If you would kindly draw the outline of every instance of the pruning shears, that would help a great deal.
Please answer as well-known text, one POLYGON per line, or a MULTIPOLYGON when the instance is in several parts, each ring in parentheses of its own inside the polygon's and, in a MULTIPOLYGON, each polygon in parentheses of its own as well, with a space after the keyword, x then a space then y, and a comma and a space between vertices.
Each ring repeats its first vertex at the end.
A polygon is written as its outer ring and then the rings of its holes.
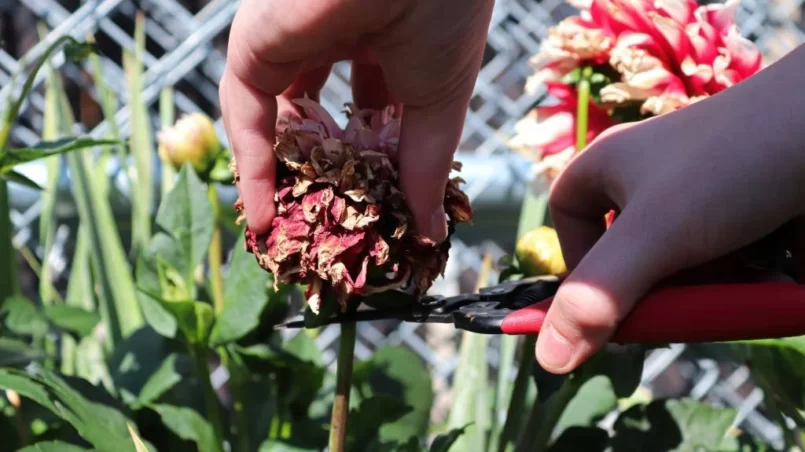
MULTIPOLYGON (((644 296, 620 323, 610 342, 620 344, 648 344, 734 341, 785 337, 805 334, 805 286, 794 282, 765 282, 700 284, 657 287, 644 296)), ((466 294, 450 297, 428 296, 403 308, 395 309, 361 309, 347 313, 340 313, 324 320, 323 324, 387 320, 424 323, 453 323, 456 328, 480 334, 535 335, 540 332, 549 307, 561 282, 559 276, 525 278, 481 289, 478 293, 466 294)), ((305 324, 301 318, 292 318, 277 328, 302 328, 305 324)))

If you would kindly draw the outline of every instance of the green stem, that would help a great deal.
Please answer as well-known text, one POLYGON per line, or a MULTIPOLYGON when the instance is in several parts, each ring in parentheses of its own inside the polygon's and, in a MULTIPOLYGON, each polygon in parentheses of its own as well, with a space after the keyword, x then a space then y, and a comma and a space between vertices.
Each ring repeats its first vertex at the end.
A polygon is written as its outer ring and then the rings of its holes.
POLYGON ((588 123, 588 116, 590 93, 590 79, 592 75, 592 67, 585 67, 582 72, 581 78, 577 85, 578 99, 576 121, 576 148, 579 152, 587 145, 588 123))
MULTIPOLYGON (((164 87, 161 92, 159 105, 160 109, 160 122, 163 129, 172 126, 175 121, 175 107, 173 97, 173 87, 169 85, 164 87)), ((171 164, 163 160, 161 163, 162 173, 162 179, 161 183, 163 196, 171 190, 176 172, 171 164)))
POLYGON ((548 402, 544 407, 535 402, 517 448, 515 452, 524 452, 529 451, 541 452, 547 450, 553 433, 566 407, 578 391, 580 384, 580 379, 570 375, 565 380, 559 390, 548 402), (528 435, 529 432, 536 432, 535 436, 528 435))
POLYGON ((222 348, 220 352, 222 363, 229 372, 231 376, 230 381, 230 385, 233 395, 233 405, 232 409, 235 423, 235 431, 234 436, 236 444, 236 450, 242 452, 249 452, 250 448, 249 431, 249 424, 245 409, 246 403, 246 386, 248 375, 239 358, 235 353, 230 353, 229 350, 222 348))
MULTIPOLYGON (((531 374, 535 359, 536 336, 525 336, 522 344, 520 357, 518 365, 518 372, 513 387, 505 423, 498 442, 498 452, 504 452, 508 449, 509 444, 513 443, 522 425, 523 414, 527 408, 526 406, 529 386, 532 382, 531 374)), ((534 407, 539 405, 536 399, 533 401, 534 407)))
POLYGON ((210 279, 215 310, 219 314, 224 306, 224 300, 223 283, 221 271, 222 261, 222 236, 219 223, 221 210, 217 192, 215 188, 215 184, 211 183, 208 186, 208 196, 212 205, 214 224, 213 233, 208 252, 208 262, 210 269, 210 279))
POLYGON ((10 206, 8 188, 6 180, 0 180, 0 305, 9 297, 20 292, 20 288, 17 276, 16 253, 12 243, 12 238, 14 230, 10 218, 10 206))
POLYGON ((329 441, 329 452, 345 452, 345 447, 351 385, 353 367, 354 349, 356 337, 356 326, 354 322, 341 324, 341 335, 339 341, 339 351, 337 359, 337 376, 336 391, 331 418, 331 427, 329 441))
POLYGON ((216 441, 216 450, 222 451, 224 438, 222 417, 219 406, 217 395, 211 383, 206 350, 191 346, 190 350, 192 359, 194 360, 196 376, 202 387, 204 403, 208 421, 212 424, 216 441))

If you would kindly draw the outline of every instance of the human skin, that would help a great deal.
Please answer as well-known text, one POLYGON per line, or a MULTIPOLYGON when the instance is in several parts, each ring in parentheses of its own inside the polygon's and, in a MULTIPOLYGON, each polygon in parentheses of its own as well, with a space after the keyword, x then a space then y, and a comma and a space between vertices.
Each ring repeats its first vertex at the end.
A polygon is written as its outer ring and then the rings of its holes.
POLYGON ((800 222, 805 206, 805 129, 801 124, 805 109, 805 96, 801 95, 805 49, 803 45, 750 78, 718 94, 671 113, 633 124, 619 125, 604 132, 566 166, 551 186, 549 208, 569 271, 553 301, 535 348, 539 364, 549 372, 561 374, 572 371, 606 343, 618 324, 641 297, 656 284, 684 270, 711 262, 761 239, 783 225, 800 222), (608 230, 602 217, 612 207, 620 214, 608 230))
MULTIPOLYGON (((805 96, 800 95, 805 52, 802 46, 756 75, 719 94, 675 112, 635 124, 617 126, 606 131, 567 166, 550 189, 550 212, 570 271, 553 301, 537 343, 537 358, 543 368, 554 373, 569 373, 603 346, 616 327, 643 294, 666 277, 717 258, 757 240, 804 212, 805 154, 801 148, 805 136, 805 96), (607 231, 602 217, 612 207, 621 213, 607 231)), ((381 2, 369 0, 243 0, 232 25, 227 63, 220 93, 225 126, 240 172, 239 192, 244 201, 248 226, 258 233, 266 232, 274 214, 274 129, 279 116, 296 113, 289 100, 305 94, 316 100, 334 61, 352 60, 353 100, 361 107, 377 108, 391 102, 404 105, 400 146, 401 183, 419 232, 439 241, 447 235, 441 206, 450 164, 460 137, 469 98, 478 73, 493 4, 493 0, 404 0, 381 2)))
POLYGON ((257 235, 266 232, 275 213, 274 200, 276 159, 272 151, 277 121, 286 115, 299 114, 289 100, 306 95, 316 101, 334 62, 351 59, 353 100, 359 108, 381 108, 390 103, 403 107, 399 148, 400 158, 400 187, 413 214, 417 232, 437 242, 446 239, 447 229, 443 200, 454 154, 459 143, 469 102, 480 67, 494 0, 403 0, 387 1, 365 0, 243 0, 237 12, 230 31, 227 63, 220 86, 220 97, 225 128, 239 169, 239 192, 244 204, 247 224, 257 235))

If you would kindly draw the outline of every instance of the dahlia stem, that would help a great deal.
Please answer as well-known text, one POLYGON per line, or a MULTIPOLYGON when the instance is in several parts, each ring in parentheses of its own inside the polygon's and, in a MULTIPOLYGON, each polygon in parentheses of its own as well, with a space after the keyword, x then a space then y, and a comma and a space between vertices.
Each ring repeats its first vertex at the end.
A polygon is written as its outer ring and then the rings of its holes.
MULTIPOLYGON (((525 336, 520 351, 521 353, 518 365, 518 372, 514 383, 507 413, 506 421, 500 436, 498 446, 498 452, 505 452, 509 449, 509 445, 514 443, 518 434, 522 428, 524 411, 528 408, 528 399, 529 385, 532 384, 532 375, 535 358, 536 336, 525 336)), ((540 405, 535 396, 532 402, 533 406, 540 405)))
POLYGON ((579 152, 587 145, 588 123, 588 116, 590 92, 590 79, 592 75, 592 67, 587 66, 582 70, 582 74, 577 86, 578 99, 576 119, 576 148, 579 152))
POLYGON ((207 419, 213 427, 216 443, 215 450, 223 451, 224 438, 222 418, 219 406, 217 394, 211 384, 209 368, 207 360, 207 352, 206 347, 199 347, 191 346, 189 350, 195 365, 196 376, 202 387, 203 397, 207 419))
POLYGON ((538 451, 544 451, 548 448, 554 431, 565 409, 580 388, 580 379, 571 374, 567 377, 558 391, 543 405, 536 401, 532 409, 527 423, 515 452, 538 451), (527 433, 534 432, 533 436, 527 433))
POLYGON ((352 373, 353 369, 354 348, 356 339, 356 326, 354 322, 341 324, 341 333, 339 341, 339 351, 337 359, 337 376, 336 391, 331 418, 331 426, 328 452, 344 452, 346 439, 352 373))
POLYGON ((222 238, 219 224, 220 216, 220 204, 217 192, 213 183, 208 184, 208 196, 212 206, 214 223, 213 229, 213 233, 208 252, 208 261, 210 269, 210 278, 213 301, 216 313, 220 313, 224 306, 224 298, 222 277, 221 273, 222 259, 222 238))

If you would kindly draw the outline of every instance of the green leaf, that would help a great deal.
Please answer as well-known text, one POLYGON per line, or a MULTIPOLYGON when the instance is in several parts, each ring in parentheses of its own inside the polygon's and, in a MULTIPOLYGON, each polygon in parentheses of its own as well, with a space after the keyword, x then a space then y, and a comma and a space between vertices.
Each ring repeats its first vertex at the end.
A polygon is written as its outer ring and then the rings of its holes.
POLYGON ((13 296, 5 301, 0 311, 0 315, 4 320, 4 325, 11 331, 17 334, 31 336, 38 338, 44 337, 48 330, 48 324, 46 319, 33 303, 21 296, 13 296))
POLYGON ((9 150, 7 149, 0 152, 0 174, 8 173, 15 166, 21 164, 77 150, 106 145, 120 144, 115 140, 69 137, 60 139, 53 141, 43 141, 30 148, 18 148, 9 150))
POLYGON ((413 409, 394 423, 382 425, 378 437, 382 442, 405 442, 412 436, 420 437, 427 434, 430 418, 430 413, 434 396, 430 374, 416 354, 402 346, 383 346, 376 351, 368 362, 359 363, 365 370, 356 369, 356 373, 364 375, 353 375, 353 383, 370 397, 385 396, 396 398, 403 404, 413 409))
POLYGON ((526 190, 521 209, 517 235, 518 239, 526 233, 544 224, 545 224, 548 202, 548 193, 535 194, 530 188, 526 190))
POLYGON ((609 434, 604 430, 594 427, 573 426, 564 431, 549 448, 549 452, 575 452, 579 451, 592 452, 602 452, 606 451, 610 441, 609 434))
POLYGON ((450 450, 461 435, 463 435, 466 429, 471 424, 469 424, 460 428, 453 429, 445 433, 437 435, 429 448, 429 452, 449 452, 450 450))
MULTIPOLYGON (((58 156, 53 156, 46 159, 47 176, 46 187, 40 198, 41 208, 39 223, 39 241, 44 246, 42 262, 46 263, 49 259, 56 226, 54 218, 59 179, 63 160, 58 156)), ((57 86, 57 75, 52 66, 48 64, 46 76, 45 107, 43 113, 42 140, 51 141, 61 136, 62 119, 59 114, 59 102, 57 86)), ((50 305, 54 300, 54 290, 52 286, 51 265, 43 265, 41 270, 39 287, 40 297, 44 305, 50 305)), ((43 24, 40 28, 40 36, 47 36, 47 28, 43 24)), ((9 174, 15 174, 14 170, 9 174)))
POLYGON ((231 263, 224 281, 224 293, 225 305, 218 318, 212 333, 211 342, 213 346, 221 345, 230 342, 236 341, 249 333, 258 326, 263 312, 270 300, 269 287, 271 280, 270 274, 260 267, 252 254, 248 253, 243 245, 244 237, 242 233, 239 242, 235 244, 231 263))
POLYGON ((159 413, 164 424, 181 438, 196 443, 197 447, 200 452, 219 452, 223 450, 221 445, 216 443, 215 435, 212 426, 200 415, 192 409, 167 405, 155 405, 150 407, 159 413))
POLYGON ((178 248, 185 252, 186 264, 176 268, 184 273, 184 278, 188 281, 192 280, 192 272, 203 259, 212 237, 214 222, 212 207, 206 193, 206 188, 189 164, 185 164, 180 171, 176 182, 159 207, 156 218, 157 224, 166 231, 175 239, 178 248))
POLYGON ((148 108, 143 97, 143 60, 145 52, 145 16, 142 12, 138 12, 135 17, 134 32, 134 49, 133 53, 128 49, 123 49, 123 66, 125 71, 128 90, 128 105, 130 113, 130 138, 131 152, 134 158, 134 167, 129 169, 134 171, 136 175, 132 189, 132 252, 135 257, 145 245, 151 236, 151 212, 153 207, 155 195, 154 185, 154 168, 155 158, 154 145, 148 108))
POLYGON ((94 329, 100 320, 100 315, 95 312, 88 311, 80 307, 63 304, 59 304, 44 307, 44 314, 53 324, 60 328, 74 333, 81 337, 88 336, 93 333, 94 329))
POLYGON ((42 442, 38 442, 30 446, 18 450, 17 452, 78 452, 91 451, 91 449, 87 449, 68 443, 60 441, 44 441, 42 442))
POLYGON ((717 408, 696 400, 684 399, 679 400, 661 399, 646 405, 637 405, 622 413, 614 424, 615 435, 612 439, 613 450, 675 450, 684 451, 707 450, 721 450, 729 430, 737 414, 733 408, 717 408))
POLYGON ((348 450, 366 450, 377 446, 377 442, 384 443, 390 438, 384 438, 380 430, 386 426, 393 425, 404 416, 412 411, 413 407, 392 396, 384 395, 377 395, 361 401, 359 407, 351 409, 347 426, 347 441, 349 445, 348 450))
POLYGON ((92 53, 97 53, 97 47, 95 43, 91 42, 69 42, 64 47, 64 51, 66 59, 74 63, 78 63, 89 57, 92 53))
POLYGON ((2 179, 22 185, 26 187, 40 191, 44 190, 38 184, 23 174, 10 169, 9 171, 4 173, 0 173, 0 179, 2 179))
POLYGON ((39 360, 47 356, 44 352, 31 346, 24 342, 14 339, 6 337, 0 337, 0 367, 9 367, 24 366, 32 361, 39 360))
POLYGON ((160 397, 171 389, 180 382, 189 380, 193 375, 193 363, 191 359, 185 355, 173 354, 169 355, 158 369, 147 381, 139 393, 138 402, 139 406, 145 406, 156 402, 160 397))
MULTIPOLYGON (((66 154, 72 178, 72 187, 81 222, 81 227, 87 229, 93 274, 100 293, 100 311, 108 332, 106 344, 110 350, 144 324, 143 316, 137 301, 131 272, 107 195, 106 184, 96 180, 96 172, 88 153, 83 151, 66 154)), ((63 90, 59 93, 62 117, 72 117, 69 103, 63 90)))
POLYGON ((207 345, 208 340, 215 318, 213 309, 209 304, 190 300, 167 300, 157 295, 140 289, 140 292, 146 295, 158 303, 173 316, 177 323, 178 327, 187 343, 192 345, 199 344, 207 345))
MULTIPOLYGON (((22 396, 30 399, 51 411, 72 425, 81 436, 99 450, 114 450, 135 451, 126 424, 132 421, 119 411, 103 403, 89 399, 70 385, 61 377, 46 369, 36 368, 29 374, 10 369, 0 369, 0 388, 15 390, 22 396)), ((74 384, 83 381, 74 379, 74 384)), ((112 399, 107 393, 106 399, 112 399)))
POLYGON ((568 428, 575 427, 585 427, 593 425, 611 411, 617 407, 617 400, 610 379, 603 375, 598 375, 590 379, 583 384, 564 410, 557 424, 556 429, 561 432, 568 428))
POLYGON ((182 351, 183 345, 177 341, 170 341, 158 333, 149 325, 137 331, 115 349, 109 360, 109 368, 115 386, 121 393, 123 400, 132 405, 138 405, 137 395, 141 393, 146 383, 157 371, 167 357, 174 353, 182 351))
POLYGON ((228 167, 232 157, 231 151, 227 149, 223 149, 217 156, 213 166, 208 175, 209 180, 222 184, 232 184, 234 181, 234 175, 228 167))
POLYGON ((296 446, 287 442, 280 440, 267 439, 260 444, 258 452, 316 452, 322 449, 319 448, 311 447, 296 446))
POLYGON ((459 361, 454 375, 453 398, 452 405, 448 419, 448 428, 458 428, 471 424, 457 441, 455 446, 457 450, 472 452, 485 452, 487 448, 487 436, 491 423, 490 409, 491 395, 488 389, 488 369, 486 360, 488 347, 488 336, 466 332, 462 332, 462 339, 459 351, 459 361))

